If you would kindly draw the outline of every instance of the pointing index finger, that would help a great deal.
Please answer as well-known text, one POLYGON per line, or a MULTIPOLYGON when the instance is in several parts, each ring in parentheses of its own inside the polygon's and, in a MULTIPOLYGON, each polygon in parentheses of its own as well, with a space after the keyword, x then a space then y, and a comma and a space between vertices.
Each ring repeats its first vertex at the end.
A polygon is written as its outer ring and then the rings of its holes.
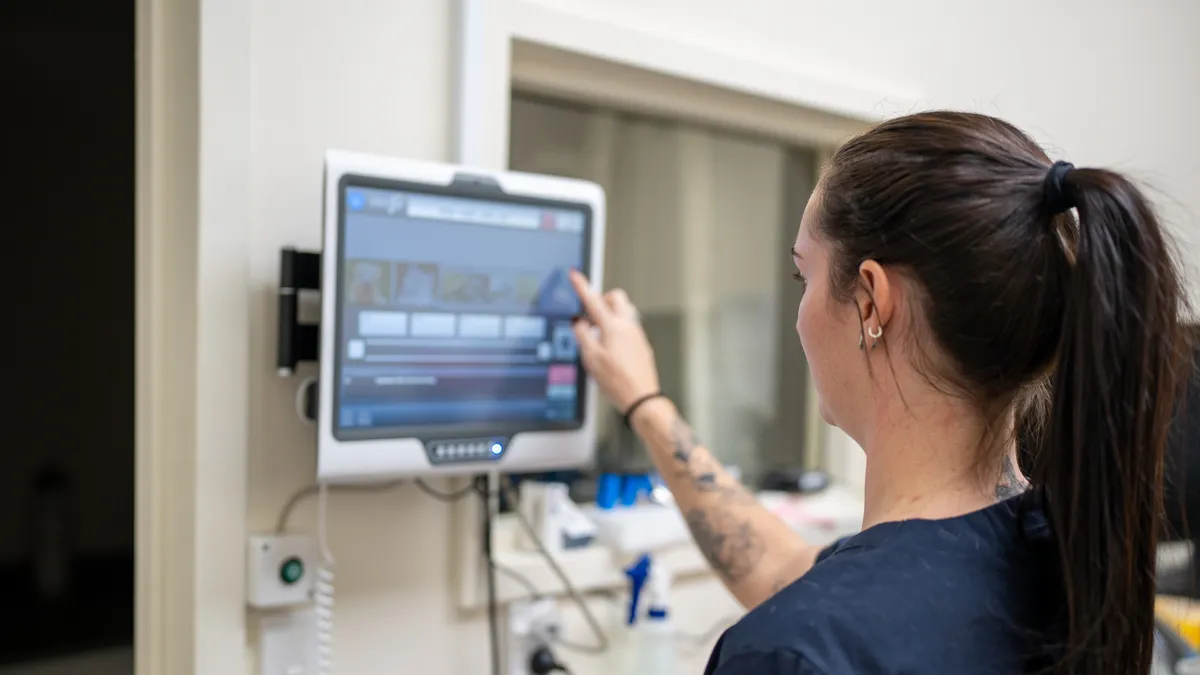
POLYGON ((601 295, 592 288, 588 279, 576 270, 571 270, 570 275, 570 280, 582 304, 584 311, 595 325, 601 325, 606 322, 610 311, 601 295))

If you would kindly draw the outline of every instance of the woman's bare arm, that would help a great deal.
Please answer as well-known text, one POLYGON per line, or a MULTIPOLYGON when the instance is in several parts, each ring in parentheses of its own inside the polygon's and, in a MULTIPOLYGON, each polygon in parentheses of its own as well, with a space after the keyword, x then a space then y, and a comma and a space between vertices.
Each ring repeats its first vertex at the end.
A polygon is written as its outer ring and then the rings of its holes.
POLYGON ((575 331, 584 365, 617 410, 634 410, 630 422, 649 449, 653 460, 666 480, 699 548, 739 602, 750 609, 810 569, 818 551, 756 501, 753 495, 729 475, 703 446, 672 404, 665 397, 649 398, 660 391, 653 350, 641 326, 638 312, 623 291, 617 289, 601 295, 575 270, 569 275, 586 315, 576 318, 575 331))
POLYGON ((673 405, 667 399, 654 399, 643 404, 633 416, 633 426, 650 450, 654 462, 670 488, 700 550, 734 596, 747 608, 754 607, 803 574, 813 565, 818 549, 806 542, 784 522, 765 508, 742 484, 729 475, 695 435, 673 405))

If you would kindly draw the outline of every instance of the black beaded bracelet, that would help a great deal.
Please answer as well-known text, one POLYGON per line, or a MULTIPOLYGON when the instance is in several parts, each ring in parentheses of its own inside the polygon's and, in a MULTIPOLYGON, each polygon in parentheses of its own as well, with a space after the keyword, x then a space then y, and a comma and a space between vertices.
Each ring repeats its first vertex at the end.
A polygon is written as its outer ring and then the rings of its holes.
POLYGON ((626 426, 631 428, 631 420, 632 416, 640 406, 648 402, 657 398, 667 398, 661 391, 658 391, 644 396, 634 401, 627 409, 623 415, 624 422, 626 426))

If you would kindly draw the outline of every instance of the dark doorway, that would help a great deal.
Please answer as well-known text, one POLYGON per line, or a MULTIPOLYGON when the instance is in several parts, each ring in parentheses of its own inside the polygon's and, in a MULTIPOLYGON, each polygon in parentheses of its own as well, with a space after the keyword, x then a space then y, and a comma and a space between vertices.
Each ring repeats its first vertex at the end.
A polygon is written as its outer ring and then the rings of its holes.
POLYGON ((134 357, 135 13, 133 0, 6 0, 0 4, 0 132, 4 149, 2 246, 9 304, 3 325, 8 390, 0 468, 0 630, 0 672, 23 672, 35 663, 131 646, 133 635, 134 471, 134 357))

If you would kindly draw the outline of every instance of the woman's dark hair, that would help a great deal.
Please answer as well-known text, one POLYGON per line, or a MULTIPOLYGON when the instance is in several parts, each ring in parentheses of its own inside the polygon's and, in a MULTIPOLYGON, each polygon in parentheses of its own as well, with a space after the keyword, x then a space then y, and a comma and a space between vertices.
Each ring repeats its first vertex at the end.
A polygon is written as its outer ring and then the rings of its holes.
POLYGON ((1025 430, 1031 445, 1030 490, 1044 506, 1059 559, 1063 614, 1054 631, 1055 672, 1076 675, 1125 675, 1148 672, 1152 657, 1155 547, 1161 513, 1163 452, 1184 346, 1178 320, 1184 303, 1172 245, 1146 197, 1126 178, 1111 171, 1055 165, 1031 138, 1008 123, 981 114, 928 112, 890 120, 851 140, 835 153, 822 180, 818 234, 831 247, 831 288, 844 300, 856 293, 859 264, 872 259, 912 281, 920 296, 920 322, 938 347, 920 365, 930 381, 972 398, 983 410, 1008 416, 1018 407, 1034 411, 1025 430))

